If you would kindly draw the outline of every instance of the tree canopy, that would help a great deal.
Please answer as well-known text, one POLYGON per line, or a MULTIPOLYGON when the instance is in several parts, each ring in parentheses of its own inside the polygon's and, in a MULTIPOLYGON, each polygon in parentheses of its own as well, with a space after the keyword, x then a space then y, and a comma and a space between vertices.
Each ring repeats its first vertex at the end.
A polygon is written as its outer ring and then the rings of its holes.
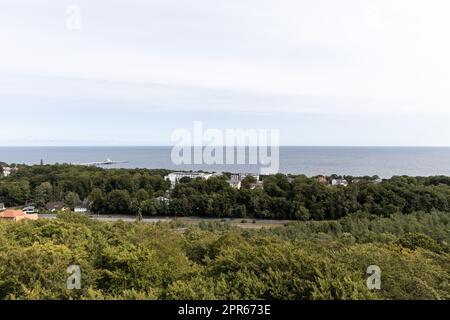
POLYGON ((57 219, 19 222, 0 221, 0 299, 265 299, 450 299, 449 214, 434 212, 394 216, 389 218, 369 216, 363 214, 351 215, 337 221, 299 222, 273 229, 259 230, 243 230, 224 223, 202 223, 198 225, 181 225, 177 223, 162 223, 154 224, 94 221, 85 216, 72 213, 60 214, 57 219), (378 265, 382 271, 382 290, 368 290, 366 268, 371 265, 378 265), (67 290, 67 268, 70 264, 81 267, 81 290, 67 290))

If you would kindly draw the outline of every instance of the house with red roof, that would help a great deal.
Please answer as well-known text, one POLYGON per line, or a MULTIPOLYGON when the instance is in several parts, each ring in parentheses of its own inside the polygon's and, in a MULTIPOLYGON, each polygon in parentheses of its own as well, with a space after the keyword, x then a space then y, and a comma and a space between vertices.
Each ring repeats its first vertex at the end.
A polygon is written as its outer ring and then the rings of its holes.
POLYGON ((35 214, 27 214, 21 210, 13 210, 9 209, 4 211, 0 212, 0 219, 4 219, 16 221, 27 220, 37 220, 39 215, 35 214))

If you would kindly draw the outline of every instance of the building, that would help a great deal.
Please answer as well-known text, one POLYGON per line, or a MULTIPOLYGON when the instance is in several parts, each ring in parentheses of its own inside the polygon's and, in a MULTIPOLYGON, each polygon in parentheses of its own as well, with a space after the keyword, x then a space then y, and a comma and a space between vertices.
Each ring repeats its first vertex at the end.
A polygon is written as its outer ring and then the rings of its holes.
POLYGON ((7 210, 6 209, 5 204, 4 203, 0 203, 0 212, 3 211, 7 210))
POLYGON ((64 211, 68 210, 68 208, 64 203, 64 202, 59 201, 57 202, 50 202, 45 205, 45 209, 48 211, 53 212, 60 211, 64 211))
POLYGON ((158 203, 163 204, 168 204, 170 201, 170 199, 166 197, 160 196, 156 198, 155 198, 158 203))
POLYGON ((382 183, 382 179, 380 178, 363 178, 361 179, 356 179, 352 180, 352 183, 355 184, 360 183, 364 183, 377 184, 382 183))
POLYGON ((28 206, 24 208, 23 207, 22 212, 23 212, 27 214, 31 214, 38 213, 38 210, 33 206, 28 206))
POLYGON ((264 189, 264 185, 262 181, 258 181, 255 183, 250 184, 250 190, 260 189, 260 190, 264 189))
POLYGON ((3 171, 2 173, 3 177, 7 177, 10 176, 11 172, 12 174, 13 169, 9 167, 3 167, 3 171))
POLYGON ((206 180, 207 180, 214 175, 212 174, 200 172, 173 172, 164 178, 165 180, 170 182, 171 184, 171 188, 172 188, 177 184, 178 184, 181 179, 186 178, 195 179, 200 178, 206 180))
POLYGON ((335 186, 340 186, 347 187, 348 185, 348 181, 344 179, 333 179, 332 181, 332 185, 335 186))
POLYGON ((31 220, 37 220, 38 218, 38 214, 28 214, 20 210, 6 210, 1 212, 0 213, 0 219, 13 220, 11 221, 31 220))
POLYGON ((17 171, 18 169, 17 167, 13 167, 3 166, 3 170, 1 171, 0 172, 0 176, 7 177, 8 177, 13 173, 17 171))
POLYGON ((241 175, 239 174, 231 174, 230 180, 228 180, 228 182, 232 188, 239 189, 241 188, 241 181, 242 183, 241 175))
POLYGON ((259 175, 250 173, 232 173, 228 182, 230 185, 232 187, 236 189, 240 189, 242 185, 242 181, 246 178, 248 177, 252 177, 255 179, 256 183, 254 183, 251 185, 255 184, 255 185, 260 183, 259 179, 260 177, 259 175))
POLYGON ((86 199, 81 203, 83 204, 74 207, 74 212, 77 213, 87 213, 89 211, 89 207, 88 200, 86 199))
POLYGON ((384 181, 380 178, 375 178, 377 179, 373 180, 373 183, 376 184, 382 183, 384 181))

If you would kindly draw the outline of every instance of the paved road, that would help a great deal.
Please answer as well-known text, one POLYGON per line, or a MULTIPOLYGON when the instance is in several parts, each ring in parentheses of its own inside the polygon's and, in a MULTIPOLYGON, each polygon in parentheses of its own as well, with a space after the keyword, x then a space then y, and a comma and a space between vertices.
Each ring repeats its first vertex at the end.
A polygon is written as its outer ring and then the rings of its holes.
MULTIPOLYGON (((173 217, 150 217, 152 218, 145 217, 141 222, 147 223, 151 223, 177 221, 187 223, 212 222, 222 222, 224 221, 241 226, 251 228, 252 225, 263 226, 265 225, 270 226, 284 225, 288 223, 293 222, 292 220, 279 220, 259 219, 255 219, 255 223, 253 224, 253 219, 244 219, 240 218, 236 219, 226 218, 215 218, 193 217, 180 217, 176 219, 173 217), (242 223, 243 219, 247 222, 242 223)), ((116 221, 135 222, 136 218, 135 216, 119 215, 90 215, 91 218, 100 221, 105 221, 112 222, 116 221)), ((51 219, 55 219, 57 215, 55 214, 40 214, 39 218, 51 219)))
MULTIPOLYGON (((103 215, 99 216, 95 215, 90 215, 89 217, 95 220, 104 221, 108 221, 112 222, 121 220, 127 222, 134 222, 136 221, 136 217, 132 216, 120 215, 103 215)), ((160 221, 170 221, 174 219, 166 218, 145 218, 141 221, 148 223, 156 223, 160 221)), ((39 218, 50 219, 56 219, 58 215, 54 214, 39 214, 39 218)))

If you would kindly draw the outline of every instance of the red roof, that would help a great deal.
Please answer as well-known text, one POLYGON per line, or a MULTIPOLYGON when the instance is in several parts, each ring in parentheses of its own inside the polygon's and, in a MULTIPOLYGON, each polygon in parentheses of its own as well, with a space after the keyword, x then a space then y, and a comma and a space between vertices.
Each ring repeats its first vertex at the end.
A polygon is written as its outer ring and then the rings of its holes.
POLYGON ((5 210, 7 211, 0 212, 0 218, 15 218, 17 217, 26 214, 23 211, 19 210, 5 210))

